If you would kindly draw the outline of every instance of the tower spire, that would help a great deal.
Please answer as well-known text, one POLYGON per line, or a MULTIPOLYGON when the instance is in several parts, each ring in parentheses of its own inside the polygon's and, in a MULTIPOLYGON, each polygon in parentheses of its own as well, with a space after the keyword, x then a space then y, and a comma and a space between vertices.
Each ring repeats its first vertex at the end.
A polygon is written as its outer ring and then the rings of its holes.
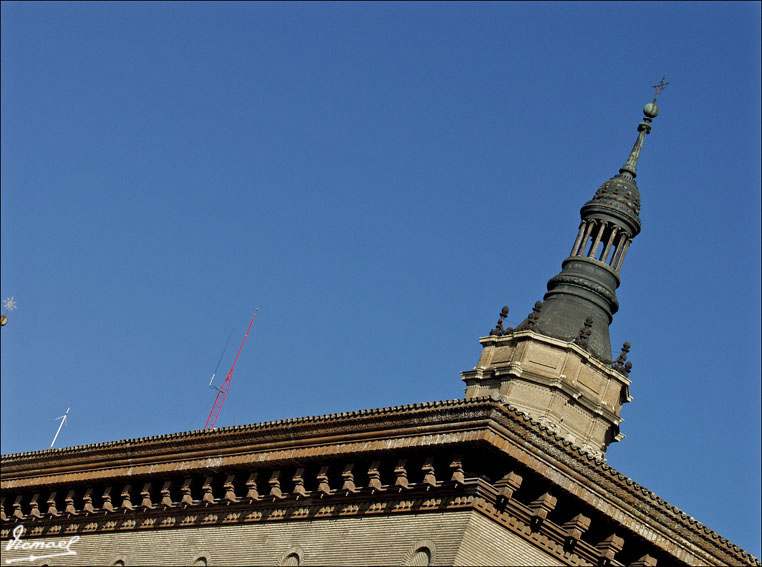
POLYGON ((655 87, 654 100, 643 107, 644 118, 638 126, 638 137, 627 161, 615 176, 603 183, 592 198, 580 209, 581 223, 570 255, 562 264, 562 271, 548 282, 548 288, 537 323, 537 331, 566 340, 573 340, 585 319, 593 317, 587 349, 601 360, 611 360, 611 348, 608 328, 618 308, 616 291, 620 283, 619 275, 627 252, 633 239, 642 230, 639 215, 641 203, 639 190, 635 181, 637 164, 645 137, 651 130, 651 122, 660 113, 655 101, 666 85, 664 77, 655 87))
POLYGON ((617 360, 612 360, 609 327, 618 308, 616 290, 620 284, 620 271, 631 242, 641 229, 639 214, 641 203, 639 190, 635 181, 637 164, 645 136, 651 131, 651 121, 660 113, 655 101, 667 84, 665 77, 654 87, 655 97, 643 109, 644 117, 638 126, 638 137, 627 161, 615 176, 604 182, 580 211, 581 222, 569 256, 562 263, 562 271, 549 280, 543 301, 536 304, 531 314, 515 328, 507 328, 502 325, 509 308, 503 308, 496 328, 488 336, 480 339, 484 350, 476 368, 462 373, 466 386, 466 398, 488 395, 516 407, 591 455, 602 457, 610 443, 621 439, 619 414, 623 404, 632 400, 629 394, 631 362, 625 362, 630 346, 627 342, 617 360))

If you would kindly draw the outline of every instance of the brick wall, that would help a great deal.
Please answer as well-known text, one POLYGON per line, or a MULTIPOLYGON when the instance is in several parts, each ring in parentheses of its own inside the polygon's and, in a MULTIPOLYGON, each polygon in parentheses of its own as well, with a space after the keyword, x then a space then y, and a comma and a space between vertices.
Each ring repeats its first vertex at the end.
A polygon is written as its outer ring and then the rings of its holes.
POLYGON ((478 566, 495 565, 525 567, 540 567, 559 566, 563 564, 525 540, 479 514, 473 513, 464 533, 463 540, 453 563, 457 565, 471 565, 478 566))
MULTIPOLYGON (((239 525, 165 529, 114 533, 85 534, 71 547, 78 555, 32 562, 33 565, 113 565, 120 560, 125 565, 283 565, 288 555, 295 554, 300 557, 300 565, 404 565, 419 561, 423 555, 415 553, 422 545, 429 549, 432 565, 560 565, 556 560, 488 519, 472 511, 355 518, 338 518, 239 525)), ((6 551, 3 541, 3 561, 27 556, 30 552, 6 551)), ((43 538, 52 542, 69 538, 43 538)))

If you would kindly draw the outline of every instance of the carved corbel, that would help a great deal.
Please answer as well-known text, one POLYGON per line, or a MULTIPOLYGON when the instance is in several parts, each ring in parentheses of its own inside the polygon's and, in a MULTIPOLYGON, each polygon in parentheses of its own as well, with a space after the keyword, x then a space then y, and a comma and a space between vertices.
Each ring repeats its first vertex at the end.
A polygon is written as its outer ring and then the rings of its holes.
POLYGON ((379 469, 381 465, 381 461, 376 460, 371 463, 368 470, 368 487, 371 491, 371 493, 378 491, 380 492, 384 490, 381 482, 379 469))
POLYGON ((13 506, 13 510, 12 517, 18 520, 23 520, 24 516, 21 503, 23 495, 18 495, 15 499, 13 506))
POLYGON ((161 497, 160 504, 164 510, 174 507, 171 497, 171 481, 168 480, 164 482, 160 492, 161 497))
POLYGON ((141 501, 140 508, 144 510, 149 510, 154 508, 150 493, 151 489, 151 482, 146 482, 143 487, 140 493, 141 501))
POLYGON ((126 484, 123 489, 121 493, 122 502, 120 506, 120 509, 127 511, 133 510, 133 505, 131 501, 131 484, 126 484))
POLYGON ((331 492, 328 475, 329 466, 324 464, 321 468, 316 478, 318 482, 318 486, 317 491, 320 495, 321 498, 325 496, 329 496, 331 492))
POLYGON ((406 459, 399 459, 399 460, 394 470, 395 478, 395 486, 400 492, 409 488, 409 482, 407 477, 406 464, 406 459))
POLYGON ((570 520, 562 525, 562 527, 566 533, 565 543, 568 551, 572 551, 575 546, 585 532, 589 529, 591 522, 590 518, 582 514, 578 514, 570 520))
POLYGON ((83 504, 82 508, 82 512, 87 515, 92 514, 96 511, 92 503, 92 494, 93 490, 91 487, 87 487, 84 494, 82 498, 83 504))
MULTIPOLYGON (((59 515, 56 505, 56 492, 54 491, 50 493, 47 502, 48 507, 47 514, 49 516, 55 517, 59 515)), ((14 517, 16 513, 14 510, 14 517)))
POLYGON ((185 477, 183 481, 181 488, 181 505, 184 509, 195 504, 194 503, 191 492, 192 488, 191 489, 192 479, 189 477, 185 477))
POLYGON ((303 476, 304 472, 304 467, 299 467, 296 471, 291 481, 294 483, 293 493, 297 499, 307 497, 306 490, 304 484, 304 480, 303 476))
POLYGON ((498 490, 497 502, 499 506, 505 506, 519 488, 524 478, 514 472, 510 472, 495 483, 495 486, 498 490))
POLYGON ((341 490, 343 492, 347 495, 354 493, 358 491, 355 485, 353 471, 354 463, 348 463, 345 467, 342 473, 343 483, 341 490))
POLYGON ((65 499, 65 507, 64 512, 67 516, 71 516, 78 515, 74 505, 74 499, 75 491, 73 490, 69 490, 65 499))
POLYGON ((259 500, 260 496, 257 489, 257 482, 258 472, 251 472, 245 484, 247 489, 247 492, 245 497, 249 503, 259 500))
POLYGON ((539 527, 547 518, 548 514, 554 509, 557 503, 557 498, 553 496, 548 492, 546 492, 534 501, 530 503, 529 507, 532 511, 532 522, 535 527, 539 527))
POLYGON ((38 501, 39 497, 39 493, 35 493, 30 500, 29 504, 30 506, 30 510, 28 516, 32 519, 38 519, 43 517, 39 509, 39 503, 38 501))
POLYGON ((269 494, 272 497, 273 501, 284 498, 280 485, 280 475, 282 471, 278 470, 273 471, 269 480, 270 491, 269 494))
POLYGON ((423 479, 423 483, 428 491, 432 487, 437 487, 437 483, 435 475, 435 470, 433 464, 433 457, 427 457, 424 463, 421 468, 424 476, 423 479))
POLYGON ((624 539, 612 533, 610 536, 595 546, 600 552, 599 564, 603 567, 610 565, 616 555, 623 547, 624 543, 624 539))
POLYGON ((104 491, 101 497, 102 499, 102 506, 101 508, 104 512, 109 513, 114 511, 113 505, 111 501, 111 494, 112 486, 107 486, 104 490, 104 491))
POLYGON ((646 554, 636 561, 630 564, 629 567, 656 567, 657 563, 656 559, 647 554, 646 554))
POLYGON ((213 493, 213 489, 212 484, 214 477, 211 475, 207 475, 202 486, 202 502, 204 506, 207 506, 215 504, 215 499, 213 493))
POLYGON ((8 519, 5 510, 5 496, 0 496, 0 521, 7 521, 8 519))
POLYGON ((462 465, 462 458, 460 455, 456 455, 452 460, 449 466, 452 472, 450 480, 452 482, 457 486, 465 482, 464 471, 462 465))
POLYGON ((235 487, 234 485, 235 475, 229 473, 223 486, 225 493, 223 499, 226 504, 234 503, 238 501, 238 499, 235 493, 235 487))

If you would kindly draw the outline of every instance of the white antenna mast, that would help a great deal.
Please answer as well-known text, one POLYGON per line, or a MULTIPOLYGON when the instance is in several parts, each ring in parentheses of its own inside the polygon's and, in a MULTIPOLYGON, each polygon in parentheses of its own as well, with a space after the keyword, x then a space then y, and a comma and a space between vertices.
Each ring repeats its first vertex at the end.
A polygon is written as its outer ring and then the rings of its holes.
POLYGON ((67 408, 67 409, 66 413, 62 416, 61 416, 55 419, 57 420, 61 419, 61 422, 53 440, 51 443, 50 448, 52 449, 55 442, 62 428, 66 421, 70 408, 67 408))

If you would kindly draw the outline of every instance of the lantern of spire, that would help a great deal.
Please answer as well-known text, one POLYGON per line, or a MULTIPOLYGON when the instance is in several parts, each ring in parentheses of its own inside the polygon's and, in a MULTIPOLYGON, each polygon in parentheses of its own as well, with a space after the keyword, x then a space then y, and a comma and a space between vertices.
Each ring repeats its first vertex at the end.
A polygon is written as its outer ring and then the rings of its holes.
POLYGON ((656 87, 656 97, 643 108, 643 118, 638 127, 637 139, 624 165, 619 169, 619 173, 602 184, 591 200, 584 204, 580 211, 581 223, 569 256, 562 264, 562 271, 548 282, 548 287, 536 325, 538 331, 557 338, 573 340, 582 324, 589 317, 593 319, 587 349, 601 360, 611 360, 611 349, 608 328, 618 308, 618 302, 615 291, 620 286, 620 273, 625 257, 634 238, 641 230, 640 212, 641 197, 635 180, 638 162, 646 135, 650 133, 652 120, 659 114, 656 98, 667 83, 663 79, 656 87))

